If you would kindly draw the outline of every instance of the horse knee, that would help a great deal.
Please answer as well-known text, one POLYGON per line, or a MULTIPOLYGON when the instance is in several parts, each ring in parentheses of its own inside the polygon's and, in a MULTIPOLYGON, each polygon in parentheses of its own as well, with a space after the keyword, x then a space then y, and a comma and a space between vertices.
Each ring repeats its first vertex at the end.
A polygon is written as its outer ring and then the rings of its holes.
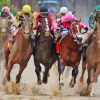
POLYGON ((72 71, 72 76, 76 77, 79 71, 78 72, 78 68, 74 68, 72 71))

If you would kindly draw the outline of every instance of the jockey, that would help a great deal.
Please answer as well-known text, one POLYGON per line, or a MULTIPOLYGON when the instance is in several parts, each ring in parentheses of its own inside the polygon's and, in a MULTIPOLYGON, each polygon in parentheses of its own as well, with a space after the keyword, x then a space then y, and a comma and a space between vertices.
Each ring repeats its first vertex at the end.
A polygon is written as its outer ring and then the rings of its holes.
POLYGON ((97 5, 93 12, 91 14, 89 18, 89 26, 93 29, 94 29, 97 27, 95 26, 97 21, 98 22, 100 23, 100 5, 97 5))
POLYGON ((8 6, 4 6, 2 9, 2 11, 0 17, 7 18, 8 18, 12 25, 15 21, 15 18, 11 12, 10 11, 10 10, 8 6))
POLYGON ((23 6, 21 11, 18 12, 16 16, 16 20, 11 30, 13 35, 12 36, 9 40, 8 45, 8 47, 12 47, 12 46, 14 43, 16 35, 21 27, 23 22, 22 22, 25 15, 31 17, 33 21, 34 16, 33 18, 32 10, 30 6, 26 4, 26 5, 23 6))
MULTIPOLYGON (((76 17, 73 15, 71 11, 69 11, 66 15, 62 17, 60 23, 57 23, 57 25, 60 29, 61 30, 61 34, 58 38, 56 42, 58 42, 62 36, 63 36, 67 35, 70 28, 72 22, 74 21, 78 21, 76 17)), ((83 28, 87 31, 88 29, 85 24, 81 23, 80 22, 80 26, 83 28)), ((76 36, 73 37, 76 38, 76 36)), ((80 39, 79 38, 79 40, 80 40, 80 39)))
POLYGON ((61 7, 59 13, 56 17, 56 22, 59 22, 63 16, 65 16, 68 12, 68 8, 66 7, 61 7))
MULTIPOLYGON (((39 13, 36 15, 36 24, 34 28, 34 30, 39 31, 40 28, 40 24, 41 24, 43 18, 46 18, 46 17, 49 19, 50 22, 50 27, 49 28, 50 28, 50 31, 54 39, 54 28, 55 26, 54 26, 55 25, 53 20, 53 18, 50 12, 49 13, 47 7, 41 7, 39 13)), ((37 32, 36 32, 37 33, 37 32)), ((37 34, 36 35, 37 35, 37 34)))

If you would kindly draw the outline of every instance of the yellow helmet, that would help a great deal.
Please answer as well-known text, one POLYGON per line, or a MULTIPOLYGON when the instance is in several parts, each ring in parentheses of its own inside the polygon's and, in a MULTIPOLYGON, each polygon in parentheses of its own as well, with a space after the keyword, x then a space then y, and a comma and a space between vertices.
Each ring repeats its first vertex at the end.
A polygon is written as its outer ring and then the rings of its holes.
POLYGON ((24 5, 22 9, 23 12, 26 13, 30 13, 32 11, 30 6, 28 5, 24 5))

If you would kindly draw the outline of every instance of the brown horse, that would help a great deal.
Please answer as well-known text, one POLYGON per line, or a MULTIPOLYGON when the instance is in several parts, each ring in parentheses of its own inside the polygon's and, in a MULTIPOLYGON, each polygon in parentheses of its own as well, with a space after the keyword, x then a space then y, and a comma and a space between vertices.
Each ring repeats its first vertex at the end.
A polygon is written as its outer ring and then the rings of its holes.
POLYGON ((78 67, 80 62, 81 56, 81 54, 79 50, 80 45, 75 41, 74 40, 74 39, 76 35, 76 34, 80 34, 81 32, 80 22, 73 22, 71 25, 70 29, 67 36, 63 37, 60 43, 60 68, 58 69, 59 71, 59 82, 60 80, 59 85, 59 89, 61 89, 61 85, 62 86, 64 85, 63 78, 63 73, 66 65, 67 66, 71 66, 73 68, 72 73, 72 77, 71 81, 69 85, 70 87, 74 87, 75 82, 76 84, 76 79, 78 72, 78 67))
POLYGON ((18 33, 17 33, 15 42, 13 46, 9 51, 9 47, 8 49, 7 45, 6 43, 4 50, 6 63, 5 61, 6 68, 6 72, 5 75, 4 80, 9 81, 10 81, 10 73, 14 64, 18 63, 20 65, 20 69, 18 74, 16 78, 16 83, 19 83, 20 81, 21 75, 23 71, 27 65, 28 62, 32 53, 32 49, 33 49, 31 38, 32 26, 32 21, 30 17, 28 16, 24 16, 24 20, 23 20, 21 28, 20 28, 18 33))
POLYGON ((97 23, 97 31, 95 33, 95 37, 92 41, 90 45, 88 47, 86 51, 86 61, 85 59, 83 68, 84 70, 82 76, 81 77, 82 79, 84 74, 85 68, 87 68, 88 74, 87 82, 87 86, 86 91, 83 90, 80 95, 88 95, 89 93, 90 96, 94 96, 95 88, 99 74, 100 74, 100 23, 97 23))
POLYGON ((49 71, 52 66, 56 60, 60 59, 59 58, 56 52, 55 44, 53 42, 52 33, 51 35, 50 28, 50 19, 49 21, 48 17, 44 17, 43 16, 42 21, 40 24, 40 30, 36 39, 36 43, 33 54, 34 56, 35 71, 37 76, 37 84, 40 85, 42 84, 42 81, 45 85, 48 81, 49 71), (43 74, 43 81, 41 78, 41 73, 40 75, 41 71, 41 64, 43 64, 45 69, 44 73, 43 74))

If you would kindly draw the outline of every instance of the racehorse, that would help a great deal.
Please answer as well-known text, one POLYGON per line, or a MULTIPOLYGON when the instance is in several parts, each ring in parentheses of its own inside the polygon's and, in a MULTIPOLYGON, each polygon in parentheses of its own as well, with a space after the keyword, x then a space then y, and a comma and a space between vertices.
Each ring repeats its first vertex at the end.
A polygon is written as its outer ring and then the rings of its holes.
MULTIPOLYGON (((10 29, 11 25, 10 21, 6 18, 2 17, 0 17, 0 48, 2 52, 2 50, 3 46, 8 37, 9 37, 10 33, 10 29)), ((3 53, 1 52, 0 52, 1 54, 0 55, 3 53)), ((1 57, 0 56, 0 58, 1 58, 1 57)))
POLYGON ((94 96, 95 89, 98 77, 100 73, 100 23, 96 23, 97 29, 97 31, 95 33, 95 37, 92 41, 90 45, 88 47, 86 51, 86 58, 84 62, 83 71, 83 75, 82 73, 81 79, 81 81, 84 75, 85 69, 87 69, 88 74, 87 83, 87 87, 85 91, 84 90, 79 94, 82 95, 87 95, 94 96))
POLYGON ((6 43, 4 48, 5 60, 6 72, 5 74, 4 81, 10 81, 10 74, 14 64, 18 64, 20 65, 20 69, 18 75, 16 77, 16 83, 19 83, 20 81, 21 75, 23 71, 26 67, 30 57, 32 53, 32 49, 33 49, 31 37, 32 27, 32 19, 28 16, 26 15, 21 23, 22 23, 21 26, 21 27, 18 32, 16 36, 15 42, 12 48, 9 49, 8 46, 8 41, 7 44, 6 43))
POLYGON ((36 43, 33 54, 34 56, 35 71, 37 76, 37 84, 40 85, 42 84, 42 81, 45 85, 47 83, 49 74, 49 70, 52 66, 54 62, 58 59, 58 56, 56 52, 55 44, 53 42, 52 34, 50 32, 50 23, 48 18, 46 17, 41 18, 43 19, 39 26, 40 26, 40 28, 36 38, 36 43), (41 80, 41 74, 40 76, 41 69, 41 65, 39 64, 43 64, 45 68, 45 70, 43 74, 43 80, 41 80))
POLYGON ((81 32, 81 30, 80 21, 75 21, 71 23, 71 26, 69 30, 68 35, 65 36, 61 39, 60 44, 60 63, 59 78, 59 89, 61 89, 61 88, 64 84, 63 77, 63 73, 66 65, 67 66, 71 66, 73 68, 72 73, 72 77, 71 81, 69 85, 71 88, 74 87, 75 83, 76 83, 76 79, 78 72, 78 67, 80 62, 81 56, 81 54, 79 50, 80 44, 78 44, 75 40, 76 34, 80 34, 81 32))

